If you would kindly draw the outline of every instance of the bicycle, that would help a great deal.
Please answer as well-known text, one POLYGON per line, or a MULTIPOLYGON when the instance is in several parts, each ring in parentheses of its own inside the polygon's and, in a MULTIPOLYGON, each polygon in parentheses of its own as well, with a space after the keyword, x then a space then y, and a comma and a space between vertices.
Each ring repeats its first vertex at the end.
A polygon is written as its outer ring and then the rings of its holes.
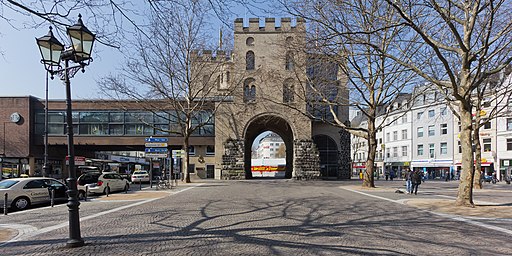
POLYGON ((156 188, 157 190, 162 189, 171 189, 172 187, 172 186, 168 180, 159 180, 157 185, 156 188))

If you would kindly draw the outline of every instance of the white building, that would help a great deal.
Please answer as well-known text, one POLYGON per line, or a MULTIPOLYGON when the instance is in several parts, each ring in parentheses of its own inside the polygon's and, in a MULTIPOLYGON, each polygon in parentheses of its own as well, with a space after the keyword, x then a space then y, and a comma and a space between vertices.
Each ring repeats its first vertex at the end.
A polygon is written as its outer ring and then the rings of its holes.
POLYGON ((260 159, 264 159, 283 158, 285 157, 284 152, 285 152, 284 148, 282 149, 281 150, 281 154, 280 151, 280 147, 284 147, 284 143, 284 142, 280 136, 276 134, 271 132, 266 136, 261 139, 258 144, 258 148, 256 149, 257 153, 257 158, 260 159))

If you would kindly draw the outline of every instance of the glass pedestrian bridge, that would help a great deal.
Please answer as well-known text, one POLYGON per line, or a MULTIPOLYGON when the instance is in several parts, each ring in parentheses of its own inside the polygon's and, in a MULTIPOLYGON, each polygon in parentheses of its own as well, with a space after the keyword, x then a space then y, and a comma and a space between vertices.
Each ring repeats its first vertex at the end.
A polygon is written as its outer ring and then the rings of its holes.
MULTIPOLYGON (((106 111, 73 111, 72 116, 74 128, 74 135, 95 136, 150 136, 155 135, 176 136, 176 137, 183 136, 179 133, 184 129, 180 128, 185 124, 184 119, 177 116, 176 111, 159 112, 141 111, 106 111)), ((197 112, 192 119, 192 125, 198 127, 192 135, 210 137, 215 136, 215 129, 214 116, 211 110, 203 110, 197 112)), ((57 136, 66 134, 66 115, 65 111, 48 111, 48 132, 49 136, 57 136)), ((44 135, 45 118, 44 111, 38 111, 35 115, 35 133, 39 135, 44 135)))

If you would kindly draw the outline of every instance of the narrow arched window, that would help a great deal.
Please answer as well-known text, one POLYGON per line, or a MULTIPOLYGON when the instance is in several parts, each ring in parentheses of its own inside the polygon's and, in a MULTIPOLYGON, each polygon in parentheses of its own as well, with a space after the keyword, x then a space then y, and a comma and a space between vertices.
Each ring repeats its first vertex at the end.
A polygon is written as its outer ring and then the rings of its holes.
POLYGON ((293 81, 289 79, 283 83, 283 102, 285 103, 289 103, 294 101, 294 88, 293 81))
POLYGON ((246 54, 246 70, 254 70, 255 68, 255 57, 254 52, 250 51, 249 50, 246 54))
POLYGON ((227 84, 230 80, 230 73, 228 70, 225 75, 225 81, 227 84))
POLYGON ((256 97, 256 89, 255 85, 252 85, 250 91, 250 99, 251 101, 255 101, 256 97))
POLYGON ((255 100, 256 92, 256 86, 254 85, 254 81, 256 81, 252 78, 247 78, 244 82, 244 102, 252 102, 255 100))
POLYGON ((285 66, 285 70, 293 70, 294 68, 294 57, 292 52, 287 52, 286 55, 285 66))

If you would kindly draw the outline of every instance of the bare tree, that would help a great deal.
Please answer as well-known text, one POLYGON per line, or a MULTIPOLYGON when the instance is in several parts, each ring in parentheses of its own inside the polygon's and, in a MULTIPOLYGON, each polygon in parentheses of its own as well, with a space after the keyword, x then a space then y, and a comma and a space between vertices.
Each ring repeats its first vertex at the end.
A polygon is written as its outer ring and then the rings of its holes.
POLYGON ((377 117, 383 114, 385 120, 391 112, 398 109, 409 108, 411 104, 403 104, 403 92, 410 92, 416 78, 410 70, 388 56, 402 56, 402 60, 414 53, 394 47, 398 40, 404 37, 404 28, 398 21, 396 11, 388 6, 377 1, 372 2, 355 0, 342 2, 333 0, 320 2, 316 1, 297 1, 293 3, 282 2, 287 11, 310 22, 310 29, 308 46, 306 50, 309 55, 309 60, 307 64, 308 80, 303 82, 304 87, 300 92, 304 93, 297 97, 304 97, 309 103, 309 108, 306 114, 317 120, 321 120, 342 128, 354 135, 364 138, 367 142, 369 152, 366 161, 366 170, 364 174, 363 187, 374 187, 374 169, 377 146, 376 133, 394 120, 377 123, 377 117), (338 117, 338 108, 350 107, 360 110, 367 120, 367 126, 352 127, 338 117), (344 77, 341 82, 336 82, 331 79, 333 73, 339 77, 344 77))
POLYGON ((161 120, 165 120, 164 125, 146 124, 160 131, 162 135, 175 134, 183 137, 182 148, 187 152, 184 156, 183 167, 185 182, 190 182, 188 149, 190 145, 190 138, 195 134, 208 134, 213 135, 213 120, 219 105, 228 99, 236 77, 233 73, 229 74, 231 67, 230 63, 226 61, 226 53, 219 50, 216 55, 207 50, 197 51, 208 47, 208 35, 209 29, 206 12, 208 5, 199 1, 182 0, 170 2, 154 2, 148 16, 152 22, 130 42, 130 48, 134 50, 128 52, 126 58, 126 64, 121 67, 120 75, 112 75, 103 79, 100 85, 108 97, 118 99, 121 105, 126 98, 139 102, 141 108, 155 113, 161 120))
POLYGON ((403 23, 410 28, 410 32, 422 39, 416 46, 418 54, 412 58, 402 61, 393 56, 389 56, 414 71, 425 79, 438 87, 455 106, 454 113, 461 121, 461 128, 460 138, 462 149, 462 171, 456 205, 473 206, 473 188, 474 170, 472 145, 473 139, 472 113, 474 109, 473 98, 474 91, 484 83, 490 76, 499 72, 507 66, 512 60, 511 52, 512 36, 512 23, 510 16, 512 5, 506 0, 467 1, 463 2, 447 0, 443 1, 426 1, 418 2, 385 0, 396 10, 403 23))

